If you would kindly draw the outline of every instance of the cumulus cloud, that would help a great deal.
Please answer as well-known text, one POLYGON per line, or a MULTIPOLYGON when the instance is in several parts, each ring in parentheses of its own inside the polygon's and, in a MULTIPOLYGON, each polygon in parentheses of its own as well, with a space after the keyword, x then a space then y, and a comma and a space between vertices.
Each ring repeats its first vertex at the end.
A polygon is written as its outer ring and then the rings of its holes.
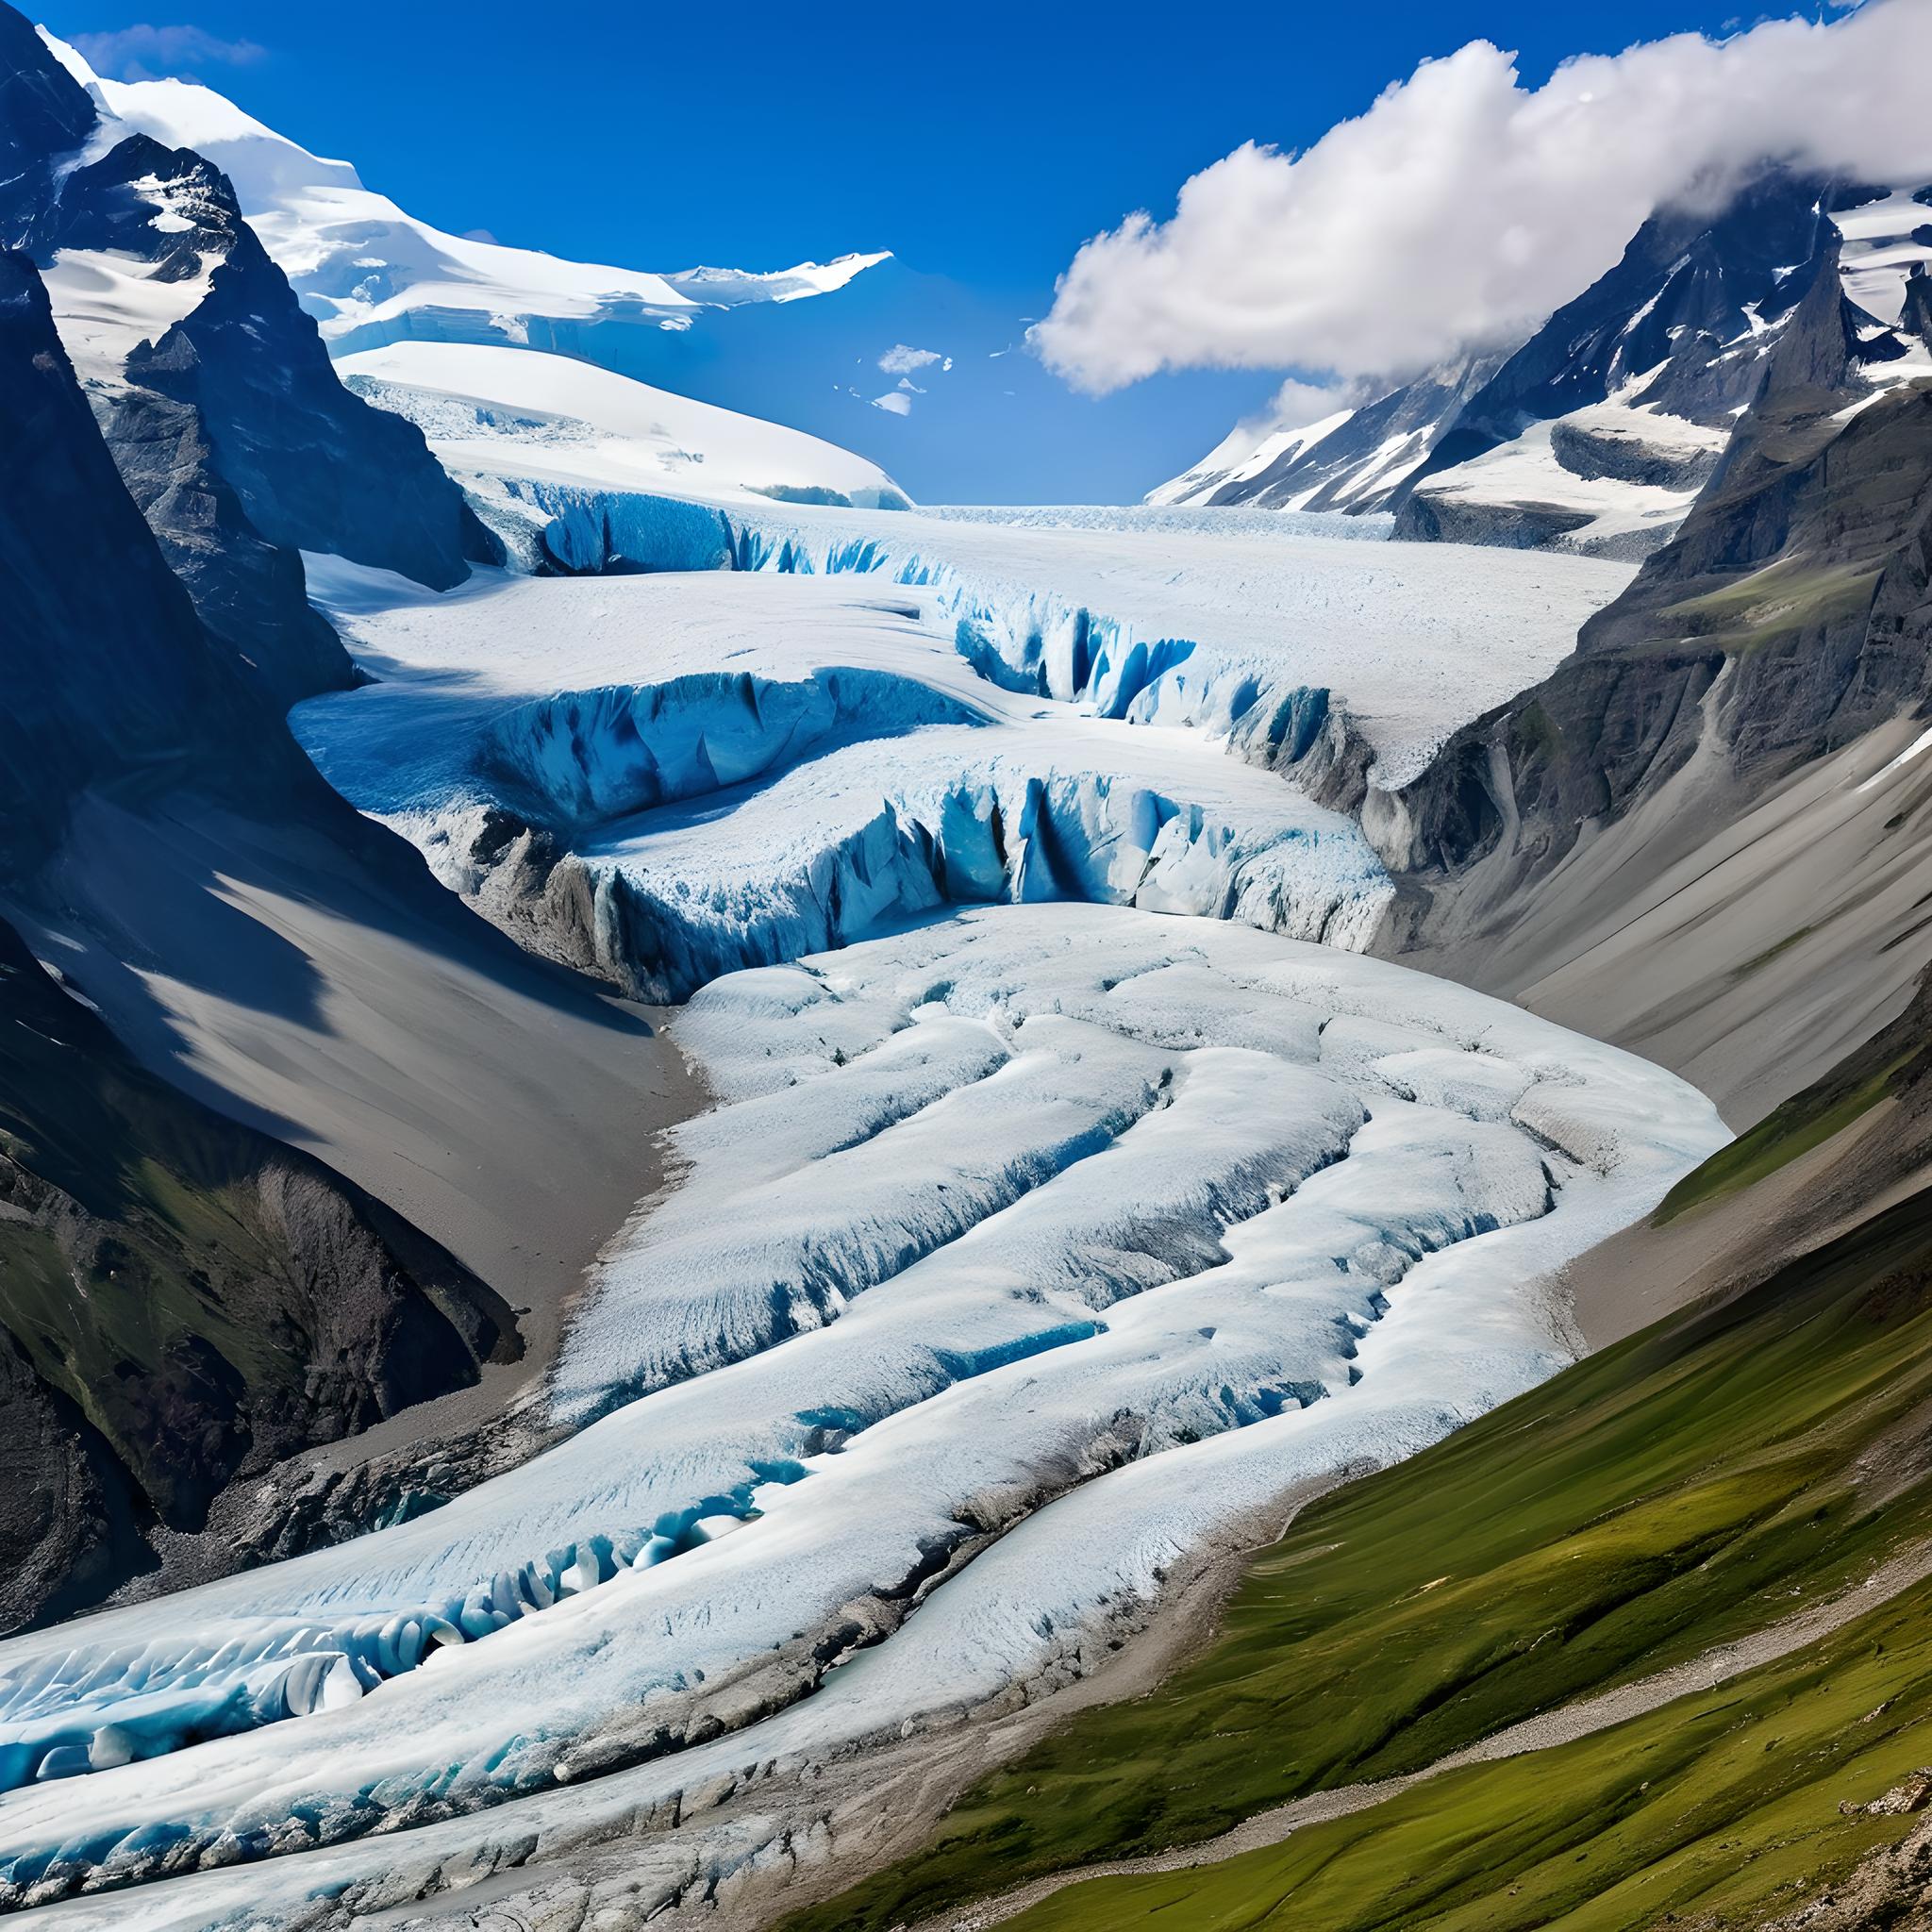
POLYGON ((900 343, 893 346, 878 358, 877 367, 886 374, 904 376, 941 361, 941 353, 900 343))
POLYGON ((1363 399, 1357 383, 1317 384, 1291 378, 1284 381, 1272 399, 1264 416, 1268 428, 1278 430, 1300 428, 1357 404, 1363 399))
POLYGON ((873 407, 902 417, 910 415, 913 407, 909 395, 894 391, 872 399, 873 407))
POLYGON ((71 42, 97 75, 132 81, 183 75, 201 65, 250 65, 266 58, 266 49, 253 41, 224 39, 192 25, 159 25, 141 24, 115 30, 74 35, 71 42))
POLYGON ((1196 366, 1295 368, 1344 376, 1407 376, 1460 348, 1519 338, 1612 264, 1638 225, 1662 205, 1710 206, 1771 161, 1870 180, 1918 183, 1932 177, 1932 122, 1923 93, 1932 64, 1932 7, 1924 0, 1870 0, 1826 23, 1772 20, 1721 42, 1689 34, 1568 61, 1540 90, 1521 86, 1512 56, 1482 42, 1429 62, 1298 156, 1249 142, 1186 181, 1169 221, 1141 211, 1084 245, 1060 279, 1053 309, 1028 335, 1046 363, 1079 387, 1103 393, 1165 369, 1196 366))

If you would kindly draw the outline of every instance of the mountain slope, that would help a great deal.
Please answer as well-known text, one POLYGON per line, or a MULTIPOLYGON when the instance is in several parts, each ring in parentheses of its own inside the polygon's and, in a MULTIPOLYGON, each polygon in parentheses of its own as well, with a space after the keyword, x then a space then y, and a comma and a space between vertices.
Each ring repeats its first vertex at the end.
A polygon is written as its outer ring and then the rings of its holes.
POLYGON ((1678 1065, 1748 1123, 1896 1013, 1929 949, 1912 880, 1928 834, 1918 766, 1887 758, 1916 746, 1932 631, 1932 371, 1896 362, 1885 386, 1870 382, 1856 318, 1842 296, 1836 249, 1826 249, 1765 361, 1763 387, 1676 539, 1650 558, 1626 592, 1585 625, 1576 654, 1541 684, 1452 736, 1420 780, 1370 800, 1368 828, 1388 860, 1407 874, 1399 944, 1441 969, 1510 991, 1551 1015, 1583 1014, 1624 1042, 1678 1065), (1788 1031, 1788 1054, 1764 1056, 1761 1027, 1788 1031))
MULTIPOLYGON (((503 1303, 439 1248, 325 1168, 198 1106, 137 1069, 97 1017, 49 981, 9 925, 0 924, 0 1363, 8 1390, 0 1457, 21 1477, 0 1517, 0 1617, 10 1624, 78 1607, 150 1562, 139 1539, 151 1523, 192 1530, 223 1485, 307 1442, 332 1440, 404 1405, 474 1381, 482 1359, 516 1351, 515 1324, 503 1303)), ((0 502, 0 588, 9 611, 8 704, 0 712, 0 879, 15 889, 58 846, 84 792, 137 805, 192 779, 240 802, 326 796, 281 729, 269 698, 210 644, 121 481, 60 347, 39 279, 21 255, 0 253, 0 441, 35 453, 34 486, 0 502)))
POLYGON ((6 1388, 0 1459, 27 1480, 8 1485, 0 1514, 0 1622, 9 1626, 72 1612, 154 1560, 140 1541, 145 1528, 196 1531, 222 1490, 299 1448, 338 1439, 409 1405, 475 1382, 482 1361, 514 1359, 521 1347, 509 1308, 445 1252, 328 1169, 192 1102, 133 1064, 98 1018, 50 981, 9 926, 0 924, 0 1350, 6 1388))

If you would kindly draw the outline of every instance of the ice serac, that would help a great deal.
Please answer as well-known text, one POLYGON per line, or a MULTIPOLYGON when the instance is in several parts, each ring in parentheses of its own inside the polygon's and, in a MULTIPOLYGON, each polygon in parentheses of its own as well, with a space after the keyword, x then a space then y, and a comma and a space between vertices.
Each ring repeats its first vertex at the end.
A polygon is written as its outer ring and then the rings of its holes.
POLYGON ((1534 1287, 1541 1273, 1651 1203, 1724 1134, 1699 1095, 1644 1064, 1438 980, 1239 927, 1092 907, 983 908, 840 953, 718 981, 680 1023, 724 1105, 678 1131, 688 1184, 642 1212, 608 1254, 554 1396, 579 1432, 542 1457, 409 1524, 143 1607, 0 1645, 0 1763, 14 1781, 0 1897, 35 1903, 254 1860, 249 1909, 275 1909, 317 1869, 275 1854, 324 1850, 335 1878, 435 1846, 458 1864, 497 1804, 541 1827, 556 1802, 655 1804, 734 1764, 905 1730, 1099 1650, 1158 1595, 1166 1567, 1289 1483, 1411 1448, 1547 1374, 1563 1357, 1534 1287))
MULTIPOLYGON (((526 515, 546 549, 587 567, 621 558, 684 574, 480 578, 446 603, 315 566, 325 601, 382 682, 298 710, 296 730, 339 791, 411 837, 443 880, 526 942, 655 997, 681 997, 714 974, 847 942, 876 923, 958 903, 1075 899, 1241 921, 1303 939, 1367 946, 1391 898, 1387 877, 1341 806, 1361 800, 1372 766, 1416 762, 1473 690, 1457 628, 1474 606, 1449 594, 1457 556, 1327 536, 1259 513, 1121 513, 980 519, 740 507, 580 489, 511 473, 491 477, 498 513, 526 515), (1184 617, 1222 634, 1208 643, 1168 627, 1184 617)), ((1625 575, 1612 565, 1526 558, 1500 567, 1525 593, 1482 608, 1488 675, 1510 678, 1509 651, 1560 656, 1572 623, 1625 575)))
POLYGON ((1080 899, 1230 918, 1356 948, 1367 944, 1388 898, 1388 883, 1355 826, 1193 733, 1133 726, 989 682, 903 591, 885 601, 859 581, 730 572, 684 578, 497 579, 447 607, 418 601, 334 607, 384 679, 361 693, 300 708, 295 729, 332 784, 413 838, 442 878, 525 940, 651 996, 680 998, 717 974, 844 943, 877 923, 956 903, 1080 899), (639 631, 657 635, 652 681, 604 685, 597 675, 634 662, 639 631), (441 690, 456 663, 474 660, 476 675, 452 702, 441 690), (533 695, 568 669, 574 688, 533 695), (684 669, 724 658, 741 671, 684 669))

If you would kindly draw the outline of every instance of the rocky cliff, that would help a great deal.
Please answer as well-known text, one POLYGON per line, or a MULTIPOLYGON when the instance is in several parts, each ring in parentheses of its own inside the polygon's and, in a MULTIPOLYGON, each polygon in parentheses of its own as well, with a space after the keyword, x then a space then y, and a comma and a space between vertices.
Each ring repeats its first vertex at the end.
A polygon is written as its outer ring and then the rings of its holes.
MULTIPOLYGON (((49 980, 9 927, 0 926, 0 1466, 13 1474, 0 1506, 0 1622, 15 1624, 85 1606, 150 1561, 143 1538, 154 1527, 194 1529, 223 1488, 308 1443, 334 1440, 411 1402, 475 1381, 481 1360, 517 1352, 515 1322, 501 1301, 432 1242, 324 1166, 209 1111, 137 1068, 96 1017, 49 980)), ((61 346, 39 275, 23 255, 0 253, 0 445, 34 453, 33 485, 0 498, 0 597, 8 611, 8 701, 0 712, 0 886, 17 888, 58 845, 75 800, 91 791, 134 806, 186 786, 291 818, 342 813, 285 733, 273 696, 206 630, 126 489, 61 346)))

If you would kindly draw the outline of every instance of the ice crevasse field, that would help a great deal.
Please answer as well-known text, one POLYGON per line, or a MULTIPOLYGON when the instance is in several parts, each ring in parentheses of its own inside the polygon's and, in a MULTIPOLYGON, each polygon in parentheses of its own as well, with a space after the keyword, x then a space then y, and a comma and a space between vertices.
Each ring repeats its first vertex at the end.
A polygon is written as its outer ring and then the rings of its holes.
POLYGON ((1569 1349, 1544 1284, 1558 1264, 1643 1212, 1728 1136, 1705 1097, 1660 1069, 1467 990, 1366 956, 1394 889, 1358 818, 1368 791, 1410 777, 1447 731, 1545 673, 1629 572, 1588 558, 1388 544, 1378 525, 1200 511, 929 514, 641 488, 588 430, 506 431, 512 397, 465 416, 455 374, 430 400, 401 398, 511 543, 511 563, 441 596, 316 558, 310 584, 375 682, 297 708, 294 728, 331 784, 418 842, 440 877, 510 928, 662 1001, 714 1104, 674 1132, 675 1187, 641 1207, 606 1250, 544 1391, 557 1445, 426 1515, 333 1548, 0 1644, 1 1896, 87 1924, 241 1924, 358 1885, 491 1865, 508 1838, 569 1834, 753 1768, 823 1757, 1083 1668, 1152 1604, 1177 1561, 1245 1528, 1294 1486, 1407 1454, 1554 1371, 1569 1349), (531 575, 538 561, 629 575, 531 575))

